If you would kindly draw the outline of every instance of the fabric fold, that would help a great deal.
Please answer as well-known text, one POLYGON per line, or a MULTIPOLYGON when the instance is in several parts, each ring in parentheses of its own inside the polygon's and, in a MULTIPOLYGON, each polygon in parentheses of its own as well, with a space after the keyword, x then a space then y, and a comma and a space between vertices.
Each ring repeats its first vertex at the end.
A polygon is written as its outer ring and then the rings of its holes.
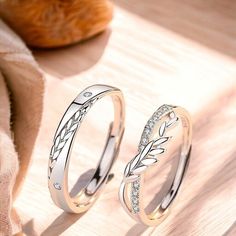
POLYGON ((12 207, 13 202, 19 192, 31 160, 33 150, 39 129, 42 114, 43 104, 44 82, 43 74, 34 59, 32 55, 23 42, 10 28, 0 21, 0 98, 0 185, 0 235, 11 235, 20 231, 20 223, 16 213, 12 207))

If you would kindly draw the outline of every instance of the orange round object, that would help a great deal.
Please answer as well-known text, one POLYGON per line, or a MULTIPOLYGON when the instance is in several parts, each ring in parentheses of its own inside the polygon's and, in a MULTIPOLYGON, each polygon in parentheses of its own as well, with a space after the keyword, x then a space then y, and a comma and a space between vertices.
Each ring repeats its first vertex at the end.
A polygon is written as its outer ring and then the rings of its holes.
POLYGON ((75 43, 84 40, 93 36, 104 30, 112 19, 113 11, 113 7, 112 3, 106 0, 68 0, 64 1, 58 0, 37 0, 33 1, 21 0, 4 0, 0 2, 0 15, 23 39, 29 46, 44 48, 50 48, 63 46, 75 43))

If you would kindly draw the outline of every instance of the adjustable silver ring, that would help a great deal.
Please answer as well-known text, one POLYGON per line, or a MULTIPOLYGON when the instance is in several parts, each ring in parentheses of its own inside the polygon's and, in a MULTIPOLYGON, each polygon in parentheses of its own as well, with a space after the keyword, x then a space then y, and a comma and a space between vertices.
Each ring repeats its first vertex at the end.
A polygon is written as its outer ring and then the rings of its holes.
POLYGON ((94 85, 83 90, 70 105, 62 118, 55 134, 53 143, 50 154, 48 169, 48 184, 52 199, 57 206, 68 212, 78 213, 83 212, 89 209, 98 197, 101 191, 99 191, 107 181, 108 176, 113 164, 117 157, 124 130, 124 124, 125 114, 124 101, 122 93, 119 89, 105 85, 94 85), (114 107, 114 120, 110 127, 106 144, 105 145, 104 150, 97 167, 94 175, 87 185, 74 196, 70 196, 68 189, 68 169, 70 161, 70 152, 74 144, 73 141, 80 125, 83 121, 85 116, 91 107, 100 99, 105 96, 110 96, 112 99, 114 107))
POLYGON ((145 126, 139 146, 138 154, 128 163, 125 169, 123 180, 120 187, 119 197, 122 205, 129 215, 134 219, 139 222, 149 226, 155 226, 164 220, 167 215, 169 208, 177 194, 181 184, 188 165, 191 150, 192 134, 192 126, 189 113, 184 109, 180 107, 167 105, 163 105, 154 113, 145 126), (166 196, 162 199, 161 203, 157 205, 154 211, 149 214, 145 211, 144 200, 144 183, 145 185, 144 177, 150 166, 156 165, 161 159, 161 155, 166 151, 169 140, 174 141, 174 137, 171 137, 169 132, 174 126, 179 124, 183 127, 183 136, 181 149, 178 166, 173 182, 166 196))

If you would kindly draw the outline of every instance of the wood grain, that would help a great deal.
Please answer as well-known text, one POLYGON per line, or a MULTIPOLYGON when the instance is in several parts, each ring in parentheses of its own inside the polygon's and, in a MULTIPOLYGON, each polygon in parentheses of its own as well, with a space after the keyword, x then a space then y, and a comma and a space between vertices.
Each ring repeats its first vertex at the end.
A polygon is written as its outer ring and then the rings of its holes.
MULTIPOLYGON (((107 235, 128 236, 144 235, 209 236, 236 235, 236 229, 236 149, 235 145, 236 135, 236 36, 236 9, 234 1, 159 1, 152 0, 144 1, 127 1, 117 0, 114 19, 110 30, 96 38, 75 46, 53 51, 36 51, 35 55, 47 78, 47 91, 45 95, 45 108, 42 126, 34 153, 33 161, 20 197, 15 205, 22 218, 25 234, 30 235, 107 235), (84 87, 95 83, 111 84, 123 90, 126 101, 126 129, 119 157, 113 169, 115 176, 110 182, 97 202, 90 211, 82 215, 69 215, 54 206, 48 192, 46 173, 49 149, 52 143, 52 137, 60 117, 70 102, 84 87), (191 112, 194 126, 192 158, 183 188, 177 203, 173 207, 170 215, 159 227, 151 228, 136 224, 123 210, 118 199, 118 189, 125 165, 135 154, 143 127, 149 117, 157 107, 163 103, 181 105, 191 112)), ((93 115, 87 122, 87 130, 80 132, 86 142, 79 144, 74 153, 71 175, 75 180, 85 169, 90 169, 97 158, 96 152, 98 144, 102 146, 103 128, 105 124, 101 118, 95 120, 93 115)), ((163 178, 161 171, 157 171, 151 180, 163 178)), ((150 192, 154 195, 156 191, 154 187, 150 192)))

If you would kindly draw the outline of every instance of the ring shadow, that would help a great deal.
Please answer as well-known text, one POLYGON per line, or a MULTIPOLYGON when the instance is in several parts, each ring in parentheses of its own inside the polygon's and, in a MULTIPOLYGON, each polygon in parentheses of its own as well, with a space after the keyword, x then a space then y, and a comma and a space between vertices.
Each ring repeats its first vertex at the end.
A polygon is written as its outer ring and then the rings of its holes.
MULTIPOLYGON (((202 206, 208 201, 209 197, 215 194, 215 188, 225 185, 227 184, 227 188, 230 188, 231 185, 234 185, 234 181, 225 174, 233 172, 232 170, 236 169, 236 150, 233 150, 232 152, 225 161, 224 165, 221 168, 217 169, 194 196, 193 198, 188 200, 181 210, 181 216, 179 213, 177 218, 176 216, 171 223, 172 227, 172 231, 169 233, 173 236, 185 235, 189 235, 192 233, 190 231, 195 222, 194 221, 202 209, 203 208, 198 205, 202 206), (195 200, 199 198, 201 202, 200 204, 195 200), (206 191, 206 189, 211 189, 211 191, 206 191), (183 223, 183 218, 186 219, 183 223), (213 189, 212 186, 216 186, 213 189), (189 209, 195 209, 190 211, 189 209)), ((230 90, 225 93, 221 94, 218 99, 219 103, 212 103, 203 110, 201 112, 197 118, 194 123, 194 138, 193 142, 198 142, 202 137, 206 136, 206 133, 210 133, 212 128, 214 128, 215 119, 211 122, 212 121, 203 117, 212 117, 217 114, 222 114, 221 110, 225 108, 229 102, 236 98, 236 92, 235 88, 231 88, 230 90)), ((197 160, 197 156, 199 156, 202 154, 198 154, 198 149, 194 148, 191 159, 189 169, 187 172, 187 175, 194 175, 201 167, 197 160), (194 168, 195 173, 191 173, 191 167, 194 168)), ((126 234, 126 236, 141 235, 147 231, 150 227, 136 223, 126 234)), ((157 194, 154 198, 151 203, 152 204, 156 202, 160 195, 157 194)), ((153 232, 159 229, 157 227, 152 229, 152 233, 153 232)), ((230 228, 235 227, 234 223, 230 228)), ((150 231, 148 235, 153 235, 150 231)), ((154 179, 156 176, 153 176, 154 179)), ((155 236, 157 233, 155 232, 155 236)))
MULTIPOLYGON (((43 231, 40 235, 44 236, 59 235, 61 234, 73 224, 79 220, 86 212, 80 214, 76 214, 63 212, 43 231)), ((95 173, 95 169, 90 169, 81 175, 76 182, 72 188, 69 194, 73 197, 74 196, 87 185, 91 178, 94 174, 95 173)), ((23 227, 23 233, 28 234, 26 235, 36 236, 38 235, 34 229, 34 223, 33 219, 24 224, 23 227)), ((111 181, 114 177, 114 173, 110 173, 107 178, 107 182, 111 181)))
MULTIPOLYGON (((179 234, 178 228, 187 235, 191 234, 190 232, 192 227, 195 225, 195 220, 201 212, 201 210, 204 205, 210 198, 215 196, 217 188, 230 189, 235 183, 234 179, 234 175, 236 167, 236 149, 232 149, 230 153, 227 153, 227 156, 224 156, 224 164, 220 168, 216 169, 214 173, 212 173, 210 177, 195 195, 195 196, 186 203, 181 211, 182 217, 175 217, 172 223, 172 226, 174 225, 177 227, 172 227, 172 233, 174 236, 179 234), (182 222, 183 218, 186 219, 184 223, 182 222)), ((198 119, 196 119, 196 124, 194 128, 195 138, 199 141, 201 141, 202 137, 206 136, 206 133, 210 133, 217 125, 214 124, 222 123, 221 116, 228 105, 236 99, 236 88, 230 88, 227 92, 223 92, 218 98, 216 103, 212 102, 203 110, 198 115, 198 119), (207 119, 203 117, 209 117, 207 119), (219 119, 219 122, 216 120, 219 119)), ((194 152, 193 160, 196 163, 190 163, 194 169, 192 170, 192 174, 190 168, 190 174, 194 175, 194 171, 201 169, 201 163, 197 162, 197 157, 201 155, 195 147, 194 152)))
POLYGON ((148 204, 145 210, 147 213, 148 214, 154 210, 161 202, 164 198, 170 189, 175 177, 174 172, 175 174, 177 169, 178 163, 178 151, 174 151, 174 153, 169 156, 173 156, 164 164, 162 169, 158 171, 158 175, 161 176, 162 176, 162 172, 164 172, 165 166, 169 165, 169 163, 171 163, 170 165, 171 167, 168 174, 167 173, 167 178, 165 182, 162 185, 160 189, 155 195, 152 199, 148 204))
MULTIPOLYGON (((171 158, 169 158, 163 166, 164 168, 167 164, 168 166, 171 162, 171 167, 168 174, 167 175, 167 180, 164 182, 159 190, 154 196, 145 209, 145 213, 146 211, 148 215, 149 213, 147 212, 152 212, 161 202, 164 198, 168 192, 168 191, 171 187, 171 185, 174 179, 178 164, 178 160, 179 150, 175 150, 169 155, 173 157, 171 158)), ((139 236, 151 227, 147 226, 137 223, 139 224, 134 225, 126 234, 126 236, 132 236, 137 234, 137 232, 139 236)), ((163 171, 163 167, 162 169, 158 171, 158 175, 161 176, 163 171)), ((154 175, 153 178, 155 178, 158 176, 154 175)), ((154 232, 154 228, 150 230, 154 232)), ((151 234, 151 232, 148 233, 151 234)))
MULTIPOLYGON (((224 157, 225 161, 223 166, 212 173, 210 178, 206 180, 200 189, 191 199, 187 199, 185 203, 181 208, 181 213, 170 222, 172 231, 171 236, 179 235, 184 232, 182 235, 191 235, 190 229, 195 225, 195 220, 200 213, 202 208, 207 201, 216 194, 215 190, 220 187, 225 186, 229 188, 235 184, 230 175, 236 168, 236 158, 235 160, 236 150, 232 150, 230 155, 224 157)), ((226 92, 221 93, 216 100, 220 102, 211 102, 210 104, 206 104, 205 108, 197 115, 194 124, 194 138, 193 143, 198 143, 202 141, 202 137, 206 136, 215 128, 216 118, 220 118, 225 108, 231 101, 236 99, 236 88, 232 88, 226 92), (204 118, 208 116, 208 119, 204 118)), ((56 218, 42 233, 42 235, 58 235, 62 233, 74 223, 81 218, 84 214, 69 214, 64 212, 56 218)), ((187 175, 195 176, 201 167, 202 163, 198 161, 198 156, 203 156, 197 148, 194 148, 191 159, 187 175)), ((85 182, 87 182, 93 170, 89 170, 78 178, 70 193, 73 195, 80 189, 84 187, 85 182)), ((126 234, 126 236, 140 235, 150 228, 140 224, 135 224, 126 234)), ((23 228, 26 233, 30 231, 27 235, 35 235, 32 222, 30 221, 24 225, 23 228)), ((229 228, 225 235, 235 228, 235 223, 229 227, 229 228)), ((149 229, 154 231, 158 230, 158 227, 154 228, 149 229)), ((159 197, 158 193, 155 197, 159 197)), ((153 199, 153 203, 157 200, 153 199)))
POLYGON ((215 196, 215 189, 216 187, 217 189, 219 182, 219 178, 223 185, 227 183, 227 188, 233 187, 235 183, 232 179, 228 179, 228 177, 225 173, 229 173, 233 170, 231 169, 236 169, 236 164, 235 160, 236 150, 220 169, 216 170, 216 171, 208 181, 202 186, 200 190, 201 194, 197 195, 186 204, 182 210, 181 214, 183 217, 176 218, 175 217, 173 225, 177 226, 171 229, 173 230, 170 235, 179 235, 180 231, 176 231, 176 227, 177 227, 181 228, 181 232, 185 232, 185 235, 190 235, 191 226, 194 226, 194 220, 200 213, 201 209, 205 202, 207 202, 209 198, 215 196), (195 199, 196 203, 199 198, 201 202, 202 203, 198 205, 192 203, 195 199), (182 221, 184 217, 185 218, 187 219, 184 223, 184 225, 182 221), (190 212, 189 209, 193 209, 190 212), (192 216, 190 217, 186 217, 190 215, 192 216), (211 186, 215 186, 215 188, 214 188, 211 186), (211 191, 208 190, 211 189, 211 191))
MULTIPOLYGON (((73 224, 81 218, 85 213, 77 214, 63 212, 63 213, 58 216, 42 233, 41 235, 44 236, 59 235, 65 231, 67 229, 73 224)), ((71 197, 72 196, 75 196, 78 192, 84 188, 91 178, 91 177, 94 173, 95 169, 91 169, 87 171, 80 176, 72 188, 70 192, 71 197)))

